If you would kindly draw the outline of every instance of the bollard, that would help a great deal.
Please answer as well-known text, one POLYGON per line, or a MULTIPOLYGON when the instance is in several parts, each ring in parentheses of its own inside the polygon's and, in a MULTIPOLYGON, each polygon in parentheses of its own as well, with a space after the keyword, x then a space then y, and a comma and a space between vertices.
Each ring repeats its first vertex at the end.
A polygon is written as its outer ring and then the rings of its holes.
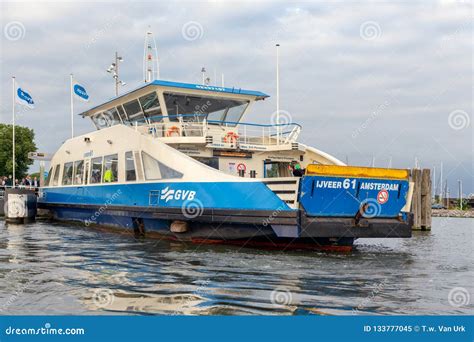
POLYGON ((36 216, 37 208, 37 197, 34 190, 21 189, 15 188, 5 190, 4 201, 4 210, 5 218, 6 222, 13 223, 26 223, 34 221, 36 216))

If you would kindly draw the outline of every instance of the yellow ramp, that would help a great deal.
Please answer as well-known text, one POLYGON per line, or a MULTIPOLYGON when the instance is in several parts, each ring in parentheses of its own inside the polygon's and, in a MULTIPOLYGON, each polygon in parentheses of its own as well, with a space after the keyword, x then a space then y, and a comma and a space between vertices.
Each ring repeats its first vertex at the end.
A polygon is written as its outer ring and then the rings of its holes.
POLYGON ((403 169, 376 168, 372 167, 344 166, 315 164, 309 164, 306 169, 306 175, 321 175, 339 177, 348 177, 371 178, 403 180, 408 180, 409 176, 409 170, 403 169))

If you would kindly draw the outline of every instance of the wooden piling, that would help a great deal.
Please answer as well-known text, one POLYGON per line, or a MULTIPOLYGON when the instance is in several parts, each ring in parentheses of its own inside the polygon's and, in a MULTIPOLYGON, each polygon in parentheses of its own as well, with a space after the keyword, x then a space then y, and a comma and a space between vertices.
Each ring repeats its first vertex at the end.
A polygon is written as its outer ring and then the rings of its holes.
POLYGON ((432 193, 431 188, 431 180, 430 169, 422 169, 421 190, 421 230, 431 230, 431 193, 432 193))
POLYGON ((412 212, 414 216, 414 220, 412 230, 431 230, 431 186, 430 169, 413 169, 411 172, 411 180, 414 184, 414 187, 412 203, 412 212))

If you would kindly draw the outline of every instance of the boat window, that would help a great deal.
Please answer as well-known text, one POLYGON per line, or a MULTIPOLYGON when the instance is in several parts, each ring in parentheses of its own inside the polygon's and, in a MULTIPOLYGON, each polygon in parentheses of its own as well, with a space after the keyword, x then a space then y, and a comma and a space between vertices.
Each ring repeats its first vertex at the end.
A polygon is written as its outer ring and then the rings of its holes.
POLYGON ((225 121, 230 122, 238 122, 240 119, 242 115, 248 104, 249 103, 243 103, 243 104, 231 107, 229 107, 225 116, 225 121))
POLYGON ((96 157, 98 158, 93 158, 91 161, 92 164, 90 182, 92 184, 100 183, 101 182, 102 174, 102 157, 96 157))
POLYGON ((265 162, 264 165, 264 178, 284 177, 288 177, 291 176, 290 171, 290 163, 286 162, 273 162, 269 161, 271 162, 265 162))
POLYGON ((228 121, 239 121, 244 111, 248 105, 249 101, 243 101, 201 96, 193 96, 170 93, 164 93, 165 101, 168 113, 171 121, 178 121, 177 116, 181 114, 184 121, 202 121, 205 116, 209 120, 221 121, 224 120, 224 115, 232 108, 232 115, 229 117, 233 120, 225 119, 228 121))
POLYGON ((144 111, 146 117, 152 122, 162 122, 162 111, 159 102, 158 97, 156 92, 155 92, 148 94, 139 98, 140 103, 144 111))
POLYGON ((83 184, 84 172, 84 161, 82 160, 78 161, 77 160, 74 164, 74 174, 73 183, 76 185, 81 185, 83 184))
POLYGON ((55 168, 53 180, 53 186, 57 186, 59 181, 59 174, 60 170, 60 166, 59 164, 55 166, 55 168))
POLYGON ((123 105, 120 105, 116 107, 116 109, 121 119, 124 124, 131 124, 122 106, 123 105))
POLYGON ((144 164, 145 178, 148 180, 165 179, 178 178, 182 178, 183 174, 165 165, 151 156, 145 152, 142 152, 143 164, 144 164))
POLYGON ((135 181, 136 179, 136 174, 134 160, 132 151, 129 151, 125 153, 125 169, 126 181, 135 181))
POLYGON ((53 167, 51 167, 48 173, 47 180, 46 178, 45 185, 51 185, 50 183, 52 176, 53 167))
POLYGON ((103 112, 103 115, 106 121, 107 120, 109 122, 109 126, 110 126, 122 123, 120 117, 116 108, 114 108, 116 107, 112 108, 103 112))
POLYGON ((139 103, 138 100, 134 100, 124 104, 123 106, 126 113, 130 121, 140 121, 145 122, 144 114, 143 113, 139 103))
POLYGON ((64 168, 62 181, 62 185, 71 185, 72 183, 73 167, 73 163, 71 162, 64 164, 64 168))
POLYGON ((207 120, 216 121, 222 121, 227 109, 225 107, 224 109, 213 112, 208 114, 207 116, 207 120))
POLYGON ((193 158, 202 163, 215 169, 219 169, 219 158, 217 157, 193 157, 193 158))
POLYGON ((117 182, 118 180, 118 154, 112 154, 114 155, 109 155, 104 157, 103 180, 106 183, 117 182))
POLYGON ((108 127, 121 123, 120 117, 115 107, 102 112, 98 113, 92 116, 92 119, 98 129, 102 129, 108 127))
POLYGON ((136 151, 135 150, 134 155, 136 163, 138 180, 143 180, 144 176, 143 173, 143 169, 141 159, 140 152, 136 151))
POLYGON ((86 161, 84 171, 84 184, 88 184, 89 167, 89 161, 86 161))

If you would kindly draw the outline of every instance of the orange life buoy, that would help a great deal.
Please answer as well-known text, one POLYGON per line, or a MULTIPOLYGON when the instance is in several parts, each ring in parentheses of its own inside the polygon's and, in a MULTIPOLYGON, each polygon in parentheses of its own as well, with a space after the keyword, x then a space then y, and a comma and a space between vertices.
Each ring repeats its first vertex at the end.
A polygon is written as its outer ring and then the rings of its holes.
POLYGON ((166 135, 167 137, 171 137, 173 133, 177 133, 178 136, 182 135, 180 134, 180 130, 177 126, 173 126, 171 127, 167 130, 166 135))
POLYGON ((228 132, 225 136, 224 138, 224 142, 229 143, 236 143, 239 137, 236 133, 232 132, 228 132))

